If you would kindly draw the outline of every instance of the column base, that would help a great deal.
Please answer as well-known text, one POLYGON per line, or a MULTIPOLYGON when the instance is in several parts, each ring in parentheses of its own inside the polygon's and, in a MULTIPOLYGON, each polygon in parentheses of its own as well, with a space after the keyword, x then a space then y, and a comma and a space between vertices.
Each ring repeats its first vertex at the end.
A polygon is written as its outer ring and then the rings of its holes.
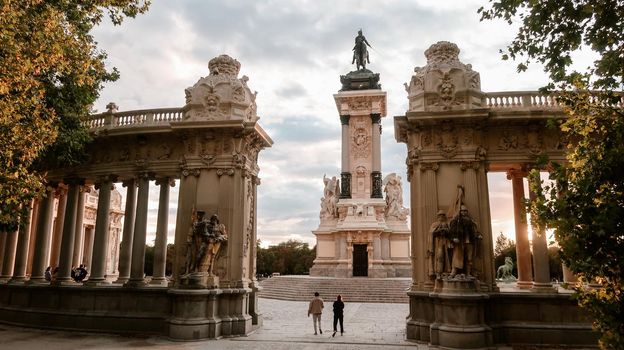
POLYGON ((29 285, 49 285, 51 281, 47 281, 44 277, 37 278, 39 277, 32 277, 24 284, 29 285))
POLYGON ((57 279, 51 282, 50 285, 55 286, 75 286, 80 285, 72 279, 70 278, 63 278, 61 279, 57 279))
POLYGON ((516 284, 517 288, 522 289, 531 289, 533 286, 533 282, 531 281, 517 281, 516 284))
POLYGON ((98 280, 89 279, 82 284, 85 286, 95 287, 102 286, 111 286, 111 282, 106 280, 107 279, 96 279, 98 280))
POLYGON ((6 283, 8 284, 19 285, 27 284, 28 280, 25 276, 21 277, 14 277, 10 280, 6 283))
POLYGON ((166 287, 169 285, 169 281, 164 277, 158 277, 156 278, 152 278, 149 283, 150 286, 161 286, 166 287))
POLYGON ((124 287, 133 288, 140 288, 148 286, 147 285, 147 283, 144 279, 136 280, 131 279, 123 285, 124 287))
POLYGON ((558 289, 550 283, 536 283, 534 282, 532 287, 530 290, 531 292, 540 293, 558 293, 558 289))
POLYGON ((129 277, 119 277, 113 282, 111 283, 118 284, 124 284, 128 282, 129 281, 129 277))

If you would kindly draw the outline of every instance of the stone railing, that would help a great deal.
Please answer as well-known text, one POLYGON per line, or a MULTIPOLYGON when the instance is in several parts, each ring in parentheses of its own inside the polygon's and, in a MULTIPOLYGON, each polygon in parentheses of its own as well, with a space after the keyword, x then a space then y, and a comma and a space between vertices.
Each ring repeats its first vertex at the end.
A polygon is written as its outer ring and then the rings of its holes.
POLYGON ((181 121, 183 116, 182 108, 177 107, 175 108, 166 108, 154 109, 138 110, 119 112, 108 111, 103 113, 91 115, 84 123, 87 128, 91 130, 119 128, 128 128, 140 126, 165 125, 175 121, 181 121))
MULTIPOLYGON (((484 93, 483 104, 487 107, 494 110, 500 110, 523 109, 529 108, 536 109, 562 109, 562 104, 557 101, 558 93, 552 93, 547 95, 534 91, 511 91, 509 92, 494 92, 484 93)), ((624 107, 624 95, 617 93, 622 98, 615 104, 603 100, 603 105, 609 105, 612 107, 620 108, 624 107)), ((589 102, 594 103, 599 103, 602 98, 598 92, 589 92, 589 102)))
POLYGON ((485 93, 483 100, 483 104, 487 107, 493 109, 516 109, 529 108, 552 109, 561 109, 561 104, 556 100, 557 95, 555 94, 544 95, 536 91, 512 91, 510 92, 495 92, 485 93))

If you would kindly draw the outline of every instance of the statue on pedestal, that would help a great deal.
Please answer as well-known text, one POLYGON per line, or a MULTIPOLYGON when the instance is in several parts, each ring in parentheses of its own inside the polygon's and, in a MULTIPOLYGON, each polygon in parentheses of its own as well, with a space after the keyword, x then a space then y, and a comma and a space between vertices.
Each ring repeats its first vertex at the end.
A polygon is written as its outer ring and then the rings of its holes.
POLYGON ((406 220, 409 210, 403 206, 403 200, 402 196, 403 192, 402 188, 401 177, 394 173, 387 175, 383 182, 384 187, 384 191, 386 194, 386 205, 385 214, 386 218, 395 218, 399 220, 406 220))
POLYGON ((323 180, 325 186, 324 189, 324 196, 321 200, 321 206, 320 219, 328 219, 332 218, 337 217, 337 207, 338 197, 340 189, 339 184, 339 180, 335 176, 330 179, 324 175, 323 180))
POLYGON ((366 69, 366 63, 370 63, 367 46, 371 47, 371 46, 366 39, 362 33, 362 30, 360 29, 355 39, 355 43, 352 63, 353 65, 355 63, 358 70, 362 69, 366 69))
POLYGON ((440 278, 444 274, 450 272, 450 258, 449 249, 451 245, 449 234, 450 229, 446 214, 442 209, 437 214, 437 221, 433 223, 430 228, 431 242, 428 253, 429 267, 429 276, 433 278, 440 278))
POLYGON ((192 226, 192 235, 187 243, 187 254, 186 273, 194 273, 207 274, 207 276, 214 276, 213 270, 215 261, 221 247, 222 243, 227 241, 227 233, 224 225, 220 223, 217 214, 211 216, 210 220, 205 219, 205 212, 201 211, 197 211, 195 220, 192 226))
POLYGON ((460 205, 460 211, 451 220, 449 224, 449 234, 452 240, 453 247, 452 252, 452 264, 451 277, 456 275, 461 270, 467 276, 473 276, 473 272, 472 268, 474 259, 480 254, 478 250, 482 237, 477 228, 476 223, 472 220, 465 205, 460 205))

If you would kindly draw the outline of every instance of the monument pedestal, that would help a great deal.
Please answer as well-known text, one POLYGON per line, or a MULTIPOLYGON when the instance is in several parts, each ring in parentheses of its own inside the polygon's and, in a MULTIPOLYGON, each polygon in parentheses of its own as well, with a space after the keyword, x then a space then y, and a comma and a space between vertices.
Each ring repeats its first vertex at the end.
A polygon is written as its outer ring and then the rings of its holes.
POLYGON ((201 273, 199 272, 194 272, 181 277, 180 284, 183 289, 214 289, 219 287, 219 277, 211 275, 206 272, 201 273))
POLYGON ((430 344, 443 348, 482 349, 490 349, 493 345, 492 329, 485 322, 485 307, 489 298, 488 294, 479 293, 479 282, 472 276, 457 275, 452 277, 448 276, 436 279, 433 293, 429 293, 434 305, 434 319, 430 327, 430 344))

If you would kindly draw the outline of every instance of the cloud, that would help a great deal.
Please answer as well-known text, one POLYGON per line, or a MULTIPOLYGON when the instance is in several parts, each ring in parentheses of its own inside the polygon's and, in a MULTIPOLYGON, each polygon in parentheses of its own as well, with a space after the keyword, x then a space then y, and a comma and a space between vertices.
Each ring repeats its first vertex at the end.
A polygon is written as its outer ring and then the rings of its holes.
MULTIPOLYGON (((424 51, 432 44, 441 40, 456 42, 461 50, 460 59, 480 72, 483 91, 535 90, 546 82, 540 66, 534 65, 526 74, 516 74, 515 62, 502 62, 498 53, 514 36, 514 28, 501 21, 480 22, 477 10, 484 3, 480 0, 460 1, 421 0, 409 1, 300 0, 294 1, 212 1, 154 1, 148 13, 126 21, 119 28, 105 23, 93 32, 100 48, 109 53, 108 66, 121 70, 121 80, 106 85, 95 107, 102 112, 108 102, 114 101, 124 110, 182 106, 184 102, 184 89, 208 74, 207 61, 225 52, 241 62, 241 75, 248 75, 250 89, 259 91, 257 102, 261 125, 275 141, 274 146, 261 152, 259 158, 261 185, 258 189, 258 233, 263 242, 276 243, 292 237, 313 243, 312 230, 318 226, 319 199, 322 195, 322 175, 334 176, 340 173, 340 123, 333 96, 341 87, 339 76, 351 71, 352 48, 357 30, 361 28, 372 46, 370 69, 380 73, 382 86, 388 95, 388 116, 383 120, 382 147, 382 170, 384 174, 395 172, 403 177, 405 206, 409 206, 409 184, 405 175, 406 146, 394 140, 393 116, 405 114, 408 100, 402 84, 410 80, 414 67, 426 65, 424 51)), ((509 182, 499 174, 489 175, 490 197, 492 204, 493 232, 509 232, 513 210, 509 182)), ((158 200, 158 189, 151 184, 148 241, 154 238, 158 200)), ((171 188, 171 203, 169 215, 169 241, 173 241, 178 187, 171 188)))

